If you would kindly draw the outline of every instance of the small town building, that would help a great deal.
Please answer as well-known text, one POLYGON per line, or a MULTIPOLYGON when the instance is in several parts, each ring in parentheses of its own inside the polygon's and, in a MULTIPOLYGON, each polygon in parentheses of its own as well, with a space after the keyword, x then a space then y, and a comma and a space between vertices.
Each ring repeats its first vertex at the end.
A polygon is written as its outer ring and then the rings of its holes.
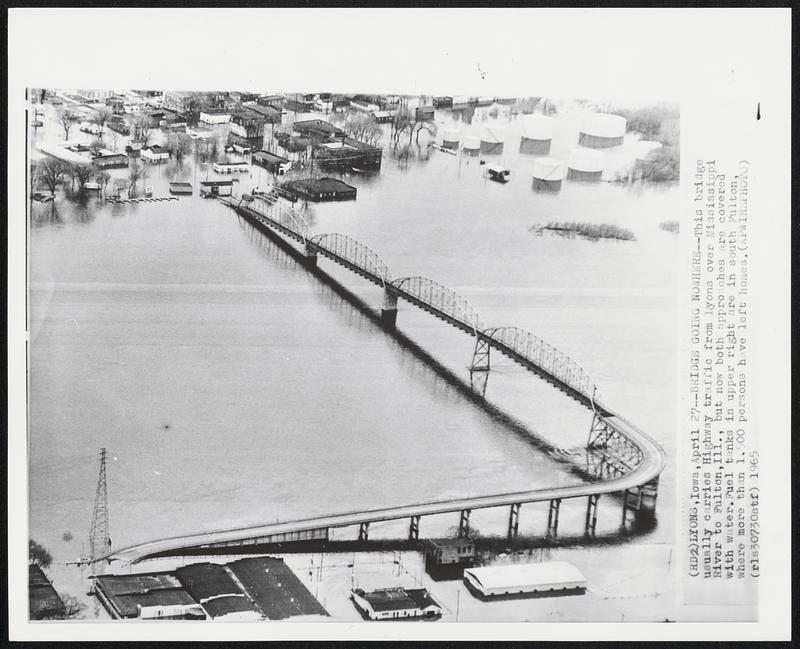
POLYGON ((296 199, 302 199, 318 202, 355 200, 357 193, 356 188, 336 178, 324 177, 322 178, 311 178, 285 182, 280 186, 283 191, 294 195, 296 199))
POLYGON ((318 143, 313 146, 313 153, 320 169, 327 171, 337 170, 338 171, 354 169, 360 171, 376 171, 380 169, 382 161, 382 149, 345 136, 337 138, 331 138, 327 141, 318 143))
POLYGON ((578 144, 595 149, 610 148, 623 144, 627 123, 625 117, 606 113, 593 113, 585 116, 580 129, 578 144))
POLYGON ((261 150, 253 153, 251 159, 253 164, 260 166, 277 175, 283 175, 290 170, 292 165, 291 161, 286 158, 265 150, 261 150))
POLYGON ((219 111, 205 110, 200 112, 199 118, 201 122, 212 125, 227 123, 230 121, 231 116, 230 112, 224 111, 219 111))
POLYGON ((327 612, 295 574, 285 563, 283 559, 270 557, 253 557, 241 559, 225 565, 233 573, 247 594, 252 599, 268 620, 278 620, 301 616, 328 616, 327 612))
POLYGON ((233 180, 217 180, 213 181, 200 181, 200 193, 203 197, 226 196, 231 196, 233 193, 233 180))
POLYGON ((468 537, 428 539, 424 542, 425 562, 426 572, 435 579, 461 578, 465 567, 471 567, 475 560, 475 546, 473 540, 468 537))
POLYGON ((294 131, 300 135, 319 140, 323 140, 331 138, 339 138, 347 135, 343 130, 326 121, 318 119, 309 119, 294 122, 293 127, 294 131))
POLYGON ((129 160, 127 155, 123 153, 117 153, 105 150, 99 152, 99 154, 92 157, 93 164, 100 169, 127 167, 129 160))
POLYGON ((170 156, 168 149, 164 148, 159 145, 150 145, 152 146, 142 148, 140 152, 140 156, 143 161, 154 164, 160 164, 168 161, 170 156))
POLYGON ((265 123, 273 124, 280 123, 282 115, 280 108, 270 105, 253 104, 247 107, 248 110, 260 116, 265 123))
POLYGON ((380 123, 390 123, 394 118, 395 112, 388 110, 380 110, 373 113, 373 118, 375 122, 380 123))
POLYGON ((51 618, 64 612, 64 603, 39 565, 31 563, 29 567, 29 580, 28 584, 29 604, 29 619, 36 620, 51 618))
POLYGON ((123 119, 120 117, 115 115, 116 119, 112 118, 108 120, 107 125, 108 128, 113 131, 124 136, 130 136, 130 129, 123 119))
POLYGON ((171 181, 169 184, 169 190, 171 194, 187 195, 191 195, 193 192, 193 187, 191 183, 186 181, 171 181))
POLYGON ((238 173, 247 173, 250 169, 250 165, 246 162, 214 162, 212 167, 215 172, 223 174, 238 173))
POLYGON ((125 147, 125 151, 129 158, 139 158, 143 147, 143 143, 139 142, 132 142, 125 147))
POLYGON ((507 183, 510 179, 511 171, 507 168, 500 165, 488 165, 485 167, 486 175, 490 180, 503 184, 507 183))
POLYGON ((447 96, 439 96, 432 99, 432 104, 434 108, 451 108, 453 105, 453 97, 447 96))
POLYGON ((426 589, 408 589, 397 587, 377 590, 368 592, 358 589, 351 591, 351 599, 358 610, 367 620, 391 620, 440 617, 442 613, 442 608, 430 595, 426 589))
POLYGON ((147 574, 108 575, 96 575, 93 580, 93 592, 113 619, 205 619, 206 615, 196 600, 187 592, 174 574, 170 572, 158 572, 147 574))
POLYGON ((110 90, 94 90, 82 89, 76 91, 77 96, 83 100, 89 102, 102 102, 114 93, 110 90))
POLYGON ((522 564, 513 564, 465 569, 464 574, 464 583, 473 595, 482 599, 519 596, 581 594, 585 591, 587 584, 585 577, 575 566, 566 562, 555 561, 549 562, 522 564))
POLYGON ((88 121, 84 121, 79 124, 79 131, 91 134, 96 135, 100 133, 100 127, 96 124, 88 121))
POLYGON ((417 120, 428 121, 434 120, 435 116, 435 107, 431 105, 424 105, 416 108, 415 111, 415 116, 417 120))

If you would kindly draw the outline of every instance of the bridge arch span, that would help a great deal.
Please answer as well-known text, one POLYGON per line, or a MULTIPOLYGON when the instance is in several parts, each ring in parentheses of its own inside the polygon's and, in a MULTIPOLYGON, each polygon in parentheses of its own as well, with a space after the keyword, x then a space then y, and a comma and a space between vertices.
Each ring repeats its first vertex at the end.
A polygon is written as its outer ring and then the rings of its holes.
POLYGON ((422 304, 427 305, 445 314, 455 321, 465 324, 473 330, 474 335, 478 336, 483 327, 478 311, 474 307, 468 300, 443 284, 422 276, 410 276, 396 279, 391 282, 391 286, 395 288, 401 297, 410 297, 422 304))
POLYGON ((308 240, 312 247, 336 260, 337 258, 343 260, 380 280, 380 284, 384 287, 392 281, 388 266, 384 260, 372 249, 359 241, 341 233, 323 233, 312 237, 308 240))

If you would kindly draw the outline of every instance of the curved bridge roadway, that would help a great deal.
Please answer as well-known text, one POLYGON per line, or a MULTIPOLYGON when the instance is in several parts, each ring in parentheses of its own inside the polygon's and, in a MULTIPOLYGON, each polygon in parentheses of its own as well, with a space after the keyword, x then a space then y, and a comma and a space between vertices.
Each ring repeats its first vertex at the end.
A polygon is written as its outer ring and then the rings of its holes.
POLYGON ((384 288, 389 303, 400 297, 476 337, 476 358, 479 346, 484 345, 485 367, 477 368, 488 370, 489 348, 494 349, 535 373, 594 411, 594 418, 589 446, 610 459, 609 465, 617 467, 612 477, 601 482, 363 510, 283 522, 212 531, 160 539, 113 551, 94 560, 120 561, 129 564, 154 556, 190 549, 327 538, 329 529, 360 525, 360 538, 365 539, 369 523, 409 518, 411 522, 410 538, 417 538, 420 516, 460 512, 462 527, 473 509, 512 506, 509 532, 522 504, 549 501, 557 510, 561 500, 588 497, 587 527, 593 504, 601 494, 624 492, 624 508, 628 506, 628 492, 638 493, 641 506, 643 490, 649 485, 655 485, 665 466, 665 453, 659 444, 633 424, 599 403, 595 388, 584 371, 567 357, 528 332, 512 327, 484 329, 475 311, 468 302, 440 284, 418 277, 391 280, 386 264, 369 248, 344 235, 326 234, 311 237, 302 216, 291 208, 272 201, 265 201, 266 212, 254 208, 252 199, 245 207, 231 199, 223 201, 256 223, 276 231, 304 245, 307 257, 322 254, 384 288))

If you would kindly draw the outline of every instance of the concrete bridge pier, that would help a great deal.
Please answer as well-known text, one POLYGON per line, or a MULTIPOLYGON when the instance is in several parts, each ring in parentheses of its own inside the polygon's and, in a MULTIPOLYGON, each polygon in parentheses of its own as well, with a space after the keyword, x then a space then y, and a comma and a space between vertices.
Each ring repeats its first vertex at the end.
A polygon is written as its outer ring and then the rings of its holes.
POLYGON ((368 536, 369 522, 364 522, 366 523, 361 523, 359 527, 359 531, 358 540, 364 542, 368 541, 368 536))
POLYGON ((460 515, 458 535, 459 538, 469 536, 469 522, 471 511, 472 510, 467 509, 461 510, 460 515))
POLYGON ((419 537, 419 526, 421 515, 416 515, 411 517, 410 521, 409 534, 409 540, 413 541, 417 541, 419 537))
POLYGON ((656 502, 657 498, 659 477, 657 475, 654 479, 643 485, 625 490, 623 494, 622 525, 624 527, 627 521, 627 515, 629 510, 633 510, 637 515, 643 512, 651 514, 655 513, 656 502))
POLYGON ((593 494, 588 497, 585 524, 585 535, 595 536, 597 517, 597 506, 599 498, 599 494, 593 494))
POLYGON ((548 539, 555 541, 557 539, 560 508, 561 500, 559 499, 550 500, 549 506, 547 526, 547 531, 546 535, 548 539))
POLYGON ((511 505, 509 514, 508 531, 508 539, 510 540, 514 539, 518 536, 519 520, 521 505, 519 502, 511 505))
POLYGON ((303 255, 304 257, 304 264, 309 267, 317 267, 317 250, 311 246, 307 243, 306 243, 303 255))
POLYGON ((390 291, 388 287, 384 287, 384 298, 381 313, 381 320, 385 327, 393 328, 396 326, 397 314, 397 295, 390 291))

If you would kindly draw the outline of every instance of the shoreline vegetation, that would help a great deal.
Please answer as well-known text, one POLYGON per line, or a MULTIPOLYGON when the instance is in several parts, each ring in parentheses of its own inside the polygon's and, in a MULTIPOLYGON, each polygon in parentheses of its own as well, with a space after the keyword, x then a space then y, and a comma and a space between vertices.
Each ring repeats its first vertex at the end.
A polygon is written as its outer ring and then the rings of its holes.
POLYGON ((635 241, 636 239, 632 231, 612 224, 600 224, 584 222, 555 222, 551 221, 544 225, 533 225, 528 230, 541 237, 546 232, 551 232, 563 237, 572 238, 579 236, 594 241, 602 239, 609 239, 625 241, 635 241))

